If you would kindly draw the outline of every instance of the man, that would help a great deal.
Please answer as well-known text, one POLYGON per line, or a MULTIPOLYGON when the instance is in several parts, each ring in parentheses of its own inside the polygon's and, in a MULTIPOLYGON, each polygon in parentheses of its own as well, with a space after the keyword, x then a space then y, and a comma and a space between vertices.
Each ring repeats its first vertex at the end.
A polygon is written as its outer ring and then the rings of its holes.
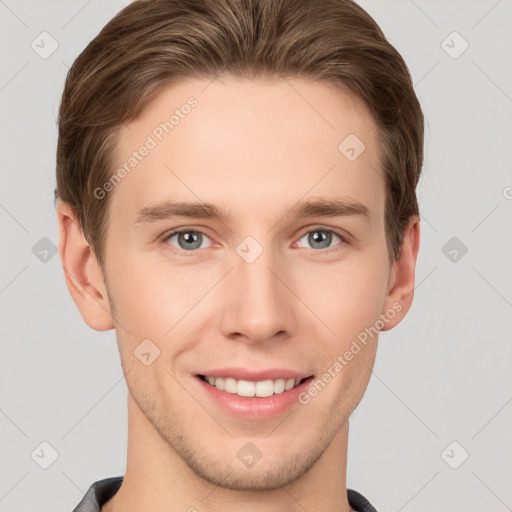
POLYGON ((346 488, 348 420, 367 388, 376 353, 378 333, 398 325, 412 304, 419 239, 419 213, 415 192, 423 160, 423 116, 405 63, 368 14, 350 0, 138 0, 123 9, 82 52, 68 74, 60 110, 57 173, 58 220, 61 233, 59 251, 68 288, 86 324, 99 332, 115 328, 128 394, 128 454, 125 476, 95 482, 74 511, 132 512, 137 511, 375 511, 360 493, 346 488))

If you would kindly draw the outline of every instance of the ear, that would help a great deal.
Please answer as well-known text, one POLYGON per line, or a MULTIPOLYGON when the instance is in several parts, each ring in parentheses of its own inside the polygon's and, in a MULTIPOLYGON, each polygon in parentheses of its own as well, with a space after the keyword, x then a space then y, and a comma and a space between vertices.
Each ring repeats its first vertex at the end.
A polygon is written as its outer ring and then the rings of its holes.
POLYGON ((84 236, 78 220, 68 203, 60 202, 57 207, 58 224, 60 233, 59 238, 59 254, 64 272, 65 281, 73 299, 78 308, 83 319, 89 327, 98 331, 105 331, 114 328, 103 273, 97 261, 95 254, 84 236))
POLYGON ((388 283, 388 292, 384 302, 382 314, 387 317, 384 327, 380 330, 385 331, 391 329, 400 323, 410 309, 414 297, 415 279, 415 270, 420 241, 420 220, 418 216, 412 216, 405 230, 403 242, 399 255, 392 267, 388 283), (394 316, 390 318, 390 311, 394 311, 394 316))

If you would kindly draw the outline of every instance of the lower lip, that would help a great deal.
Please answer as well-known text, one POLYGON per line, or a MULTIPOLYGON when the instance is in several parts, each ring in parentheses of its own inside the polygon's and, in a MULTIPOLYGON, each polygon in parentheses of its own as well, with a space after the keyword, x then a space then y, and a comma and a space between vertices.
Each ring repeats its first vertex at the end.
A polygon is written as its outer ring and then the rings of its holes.
POLYGON ((223 410, 234 416, 247 419, 264 419, 274 417, 283 413, 294 405, 298 401, 298 397, 307 387, 313 378, 313 376, 307 378, 297 386, 287 391, 267 397, 244 397, 223 391, 211 385, 198 376, 195 377, 205 391, 223 410))

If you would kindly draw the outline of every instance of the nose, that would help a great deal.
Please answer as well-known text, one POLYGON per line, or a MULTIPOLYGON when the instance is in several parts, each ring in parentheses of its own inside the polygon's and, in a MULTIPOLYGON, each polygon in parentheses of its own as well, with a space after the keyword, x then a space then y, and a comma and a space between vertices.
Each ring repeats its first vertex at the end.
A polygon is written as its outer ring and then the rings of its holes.
POLYGON ((275 341, 291 335, 293 314, 293 294, 286 286, 288 272, 284 266, 279 264, 269 251, 264 250, 260 256, 253 262, 249 263, 235 253, 234 267, 223 284, 222 294, 221 321, 222 332, 226 337, 249 343, 262 343, 268 341, 275 341))

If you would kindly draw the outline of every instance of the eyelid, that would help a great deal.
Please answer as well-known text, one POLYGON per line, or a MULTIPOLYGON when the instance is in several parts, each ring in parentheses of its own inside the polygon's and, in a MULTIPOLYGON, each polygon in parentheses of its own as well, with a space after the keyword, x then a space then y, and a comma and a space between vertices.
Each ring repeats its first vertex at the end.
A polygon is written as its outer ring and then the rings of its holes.
POLYGON ((200 251, 198 249, 190 251, 185 250, 172 246, 166 242, 170 238, 183 232, 194 232, 199 233, 209 239, 214 243, 210 236, 200 229, 185 226, 185 227, 176 228, 166 232, 158 238, 160 242, 167 244, 166 245, 171 247, 171 250, 181 255, 188 256, 192 256, 200 251))
POLYGON ((332 233, 338 236, 341 240, 341 242, 331 247, 326 248, 321 250, 304 247, 304 249, 307 249, 316 253, 326 253, 337 249, 341 246, 348 245, 350 242, 350 236, 334 228, 325 226, 318 225, 312 227, 310 226, 304 229, 301 233, 297 238, 297 242, 293 242, 295 244, 302 238, 306 235, 313 232, 319 231, 323 231, 332 233))
POLYGON ((312 225, 302 229, 304 230, 300 232, 299 238, 303 237, 306 234, 317 231, 322 231, 331 232, 336 234, 348 242, 349 234, 336 228, 328 226, 318 225, 312 225))

